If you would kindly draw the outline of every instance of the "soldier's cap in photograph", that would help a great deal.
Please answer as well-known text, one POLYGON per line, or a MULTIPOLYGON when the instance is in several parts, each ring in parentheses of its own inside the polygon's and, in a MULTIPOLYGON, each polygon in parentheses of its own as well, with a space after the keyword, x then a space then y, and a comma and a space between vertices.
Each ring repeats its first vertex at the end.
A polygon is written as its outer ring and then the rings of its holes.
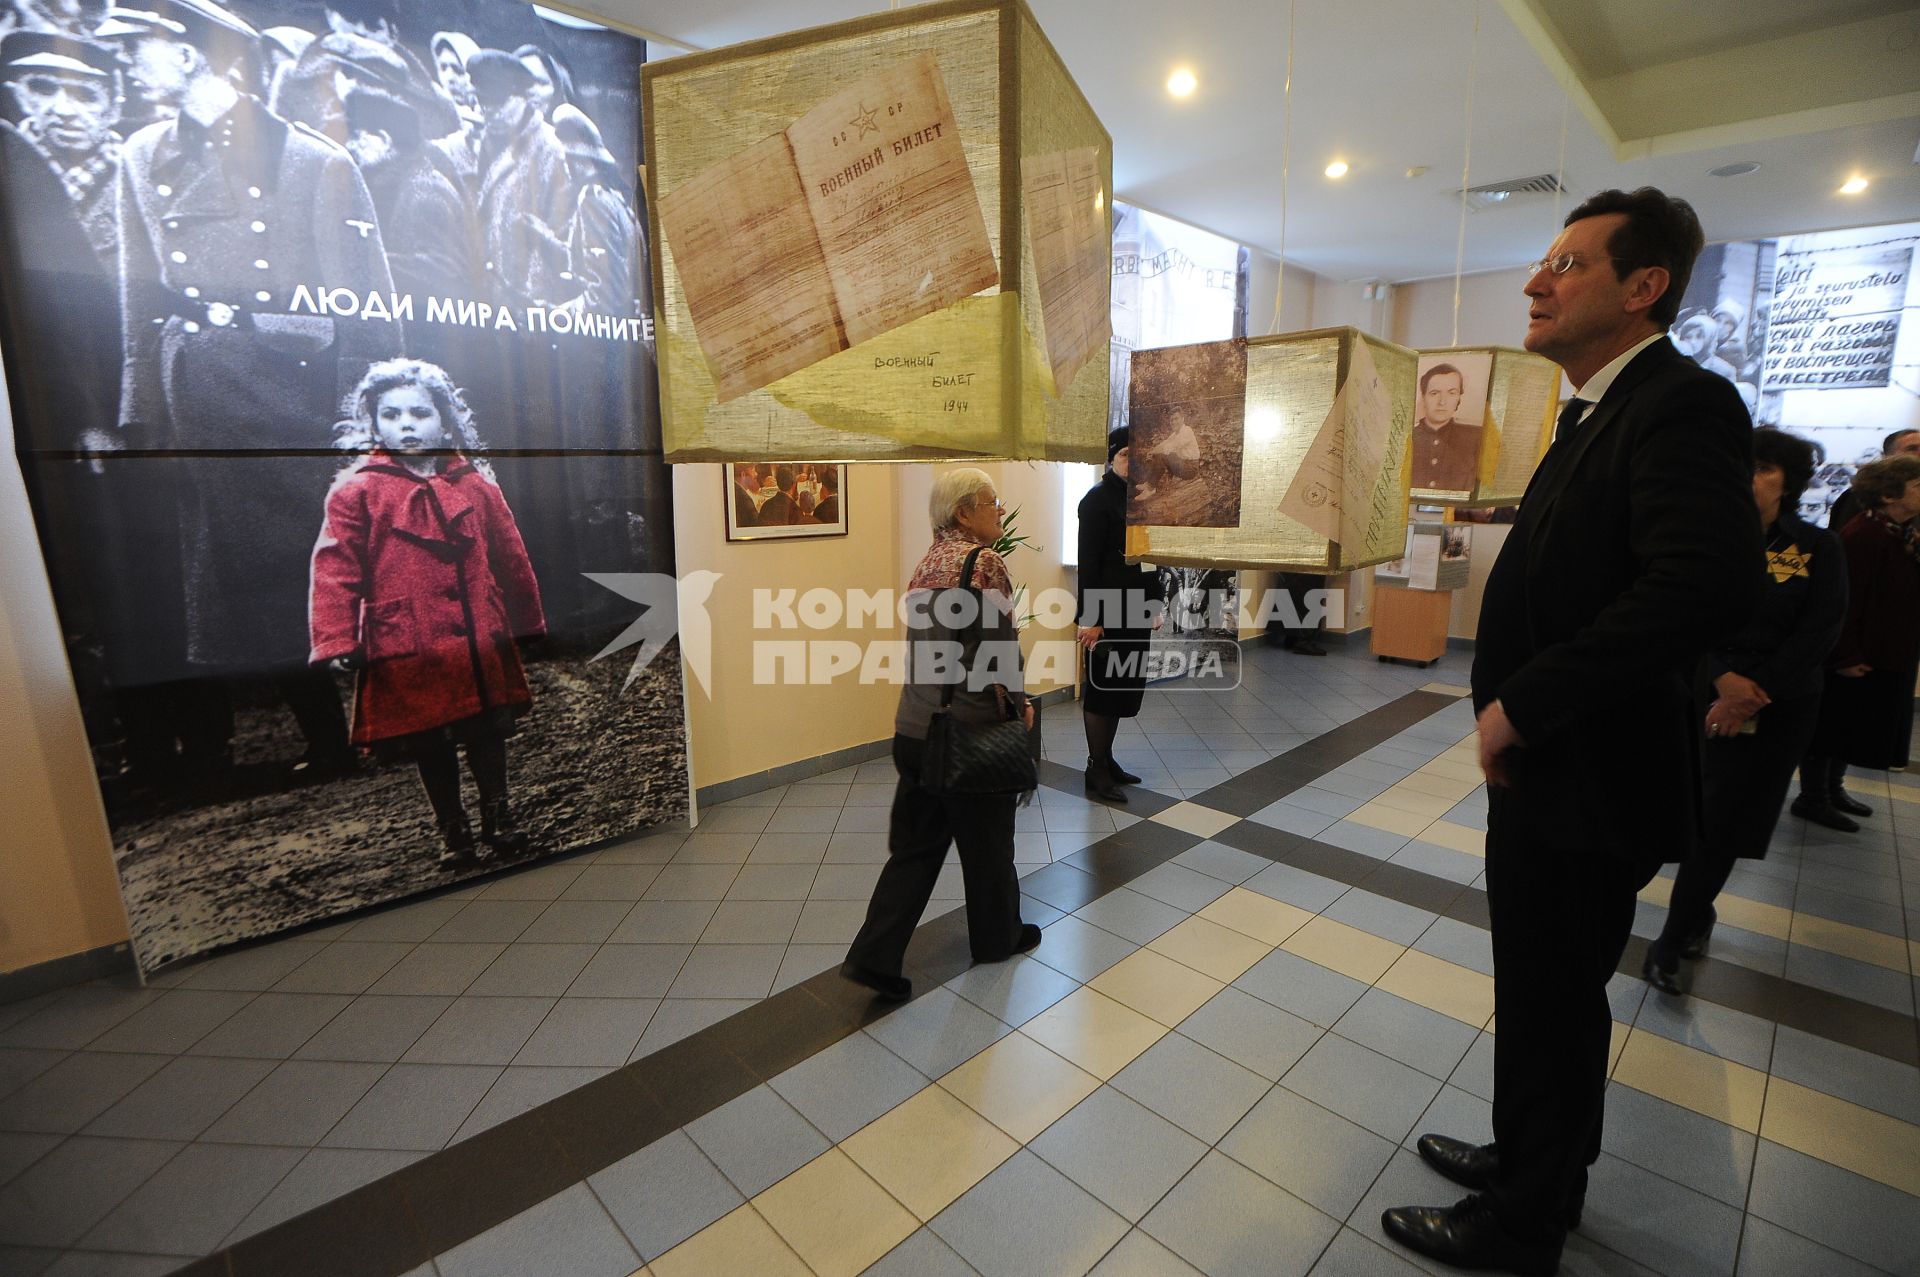
POLYGON ((467 60, 466 67, 477 97, 485 101, 498 102, 510 96, 529 94, 536 82, 532 72, 509 52, 493 49, 482 49, 467 60))
POLYGON ((7 77, 39 71, 95 78, 110 78, 118 62, 116 52, 110 46, 58 33, 31 31, 15 31, 0 39, 0 74, 7 77))
POLYGON ((263 44, 270 45, 282 51, 290 58, 297 61, 315 39, 314 33, 295 26, 278 26, 264 29, 260 33, 263 44))
POLYGON ((551 124, 567 155, 597 161, 609 166, 615 166, 617 161, 605 144, 601 133, 589 116, 571 104, 564 104, 553 110, 551 124))
POLYGON ((430 53, 437 59, 442 47, 450 49, 456 56, 463 67, 467 66, 475 54, 481 51, 481 47, 475 39, 465 33, 457 31, 441 31, 433 34, 430 43, 430 53))
POLYGON ((146 0, 137 6, 111 8, 95 35, 101 38, 157 35, 182 39, 192 43, 201 43, 212 38, 240 36, 249 41, 257 40, 258 32, 235 14, 209 0, 146 0))
POLYGON ((413 88, 413 78, 405 61, 389 47, 369 38, 351 34, 333 33, 320 38, 315 48, 361 84, 380 88, 398 95, 409 93, 413 88))

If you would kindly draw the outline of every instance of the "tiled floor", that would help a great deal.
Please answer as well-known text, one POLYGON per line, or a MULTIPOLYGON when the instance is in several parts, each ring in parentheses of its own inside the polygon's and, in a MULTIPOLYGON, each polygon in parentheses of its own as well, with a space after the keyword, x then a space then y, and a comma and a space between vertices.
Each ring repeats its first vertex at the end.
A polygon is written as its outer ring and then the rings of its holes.
MULTIPOLYGON (((1049 723, 1050 786, 1020 817, 1018 856, 1045 942, 1032 958, 958 972, 901 1009, 741 1082, 704 1116, 604 1158, 536 1204, 445 1226, 424 1273, 466 1274, 923 1273, 1416 1272, 1376 1228, 1381 1205, 1456 1197, 1408 1151, 1422 1129, 1484 1135, 1489 1115, 1491 980, 1480 873, 1485 810, 1464 703, 1430 696, 1432 714, 1359 749, 1346 726, 1420 688, 1464 681, 1462 657, 1423 673, 1340 653, 1319 661, 1254 651, 1243 689, 1223 696, 1155 692, 1115 749, 1156 793, 1120 812, 1078 797, 1075 728, 1064 708, 1049 723)), ((450 1173, 560 1095, 579 1111, 643 1062, 698 1054, 841 958, 882 855, 892 767, 880 762, 710 809, 697 832, 644 839, 184 968, 145 991, 99 984, 0 1009, 0 1272, 164 1272, 393 1174, 450 1173)), ((1667 1000, 1620 976, 1607 1144, 1568 1270, 1629 1273, 1920 1273, 1920 1055, 1912 1019, 1920 920, 1920 783, 1856 782, 1877 813, 1850 839, 1783 824, 1772 856, 1736 873, 1696 998, 1667 1000)), ((1667 881, 1647 891, 1636 930, 1658 930, 1667 881)), ((951 868, 934 907, 959 900, 951 868)))

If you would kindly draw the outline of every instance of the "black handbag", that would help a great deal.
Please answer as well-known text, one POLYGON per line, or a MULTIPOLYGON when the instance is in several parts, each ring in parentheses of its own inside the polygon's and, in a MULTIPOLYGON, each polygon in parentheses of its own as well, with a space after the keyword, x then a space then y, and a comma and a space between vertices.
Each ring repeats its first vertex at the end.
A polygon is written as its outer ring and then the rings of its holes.
MULTIPOLYGON (((920 775, 920 787, 938 796, 1017 795, 1030 793, 1038 788, 1036 756, 1025 725, 1018 716, 989 724, 955 722, 951 709, 958 681, 949 681, 943 688, 939 708, 933 713, 927 734, 920 775)), ((973 625, 981 628, 986 603, 970 582, 980 547, 968 554, 958 586, 974 594, 979 605, 973 625)), ((963 673, 969 671, 981 639, 977 633, 968 643, 961 661, 963 673)))

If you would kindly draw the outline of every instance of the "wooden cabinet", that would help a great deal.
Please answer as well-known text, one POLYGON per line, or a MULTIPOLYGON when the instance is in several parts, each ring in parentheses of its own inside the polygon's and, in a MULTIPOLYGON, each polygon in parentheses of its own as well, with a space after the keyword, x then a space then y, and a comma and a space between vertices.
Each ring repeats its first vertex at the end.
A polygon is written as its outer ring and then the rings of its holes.
POLYGON ((1371 649, 1379 658, 1415 661, 1424 665, 1438 659, 1446 650, 1453 595, 1451 591, 1432 591, 1403 588, 1377 588, 1374 592, 1374 619, 1371 635, 1371 649))

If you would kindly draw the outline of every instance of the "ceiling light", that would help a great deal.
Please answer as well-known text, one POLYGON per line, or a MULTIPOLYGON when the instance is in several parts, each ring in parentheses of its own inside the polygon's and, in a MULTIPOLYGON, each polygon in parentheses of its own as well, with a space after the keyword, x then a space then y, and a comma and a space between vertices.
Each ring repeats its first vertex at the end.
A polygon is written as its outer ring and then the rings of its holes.
POLYGON ((1197 77, 1190 68, 1181 67, 1176 69, 1170 76, 1167 82, 1167 92, 1177 98, 1187 98, 1197 89, 1197 77))
POLYGON ((1739 161, 1718 166, 1709 170, 1709 176, 1726 178, 1746 175, 1756 171, 1761 167, 1761 163, 1754 161, 1739 161))
POLYGON ((1349 171, 1349 165, 1343 160, 1337 159, 1327 165, 1324 171, 1327 178, 1338 179, 1344 177, 1349 171))
POLYGON ((1862 193, 1869 188, 1869 180, 1863 176, 1855 174, 1840 186, 1839 193, 1847 195, 1856 195, 1862 193))

